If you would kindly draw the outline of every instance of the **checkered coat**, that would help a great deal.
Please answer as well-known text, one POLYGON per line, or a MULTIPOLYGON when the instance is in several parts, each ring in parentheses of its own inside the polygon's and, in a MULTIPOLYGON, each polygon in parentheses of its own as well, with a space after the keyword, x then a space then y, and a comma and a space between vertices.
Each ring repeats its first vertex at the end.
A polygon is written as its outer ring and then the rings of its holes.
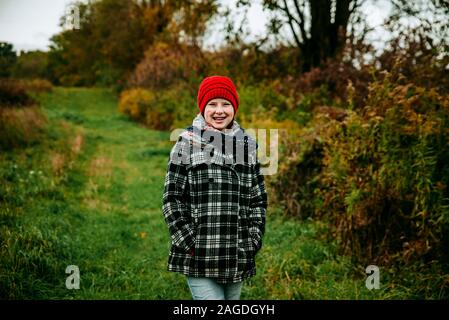
POLYGON ((165 220, 168 226, 171 242, 167 270, 195 277, 211 277, 222 283, 230 283, 240 281, 256 274, 255 257, 262 245, 262 240, 265 230, 265 220, 267 205, 267 195, 265 190, 264 179, 260 172, 260 164, 257 159, 257 145, 254 139, 245 133, 235 120, 229 133, 224 133, 210 127, 206 124, 202 115, 198 114, 191 127, 187 128, 179 137, 170 154, 165 181, 162 206, 165 220), (225 149, 226 142, 208 149, 212 145, 211 140, 218 141, 220 138, 232 143, 233 148, 225 149), (237 150, 245 150, 243 159, 236 156, 237 150), (212 132, 215 138, 204 139, 205 133, 212 132))

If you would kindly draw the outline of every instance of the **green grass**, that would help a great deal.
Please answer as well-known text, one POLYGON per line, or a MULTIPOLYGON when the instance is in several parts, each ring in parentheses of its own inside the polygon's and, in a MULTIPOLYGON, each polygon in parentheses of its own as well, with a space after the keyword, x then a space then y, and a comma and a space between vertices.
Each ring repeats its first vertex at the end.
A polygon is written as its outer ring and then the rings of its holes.
MULTIPOLYGON (((42 107, 49 120, 47 139, 38 144, 0 155, 0 241, 0 297, 8 299, 192 299, 184 275, 166 271, 170 240, 161 209, 161 202, 165 172, 170 148, 169 133, 147 130, 132 122, 117 112, 117 102, 112 92, 104 89, 85 89, 57 88, 50 94, 40 97, 42 107), (78 265, 81 281, 79 290, 68 290, 65 286, 67 265, 78 265)), ((325 243, 320 235, 328 230, 324 224, 313 221, 300 222, 283 216, 279 209, 270 207, 267 216, 267 228, 263 247, 257 257, 257 275, 245 282, 241 299, 365 299, 438 297, 432 286, 423 291, 414 287, 414 282, 406 286, 397 284, 394 274, 381 275, 381 290, 368 291, 365 287, 364 267, 352 265, 349 257, 338 256, 335 244, 325 243)))

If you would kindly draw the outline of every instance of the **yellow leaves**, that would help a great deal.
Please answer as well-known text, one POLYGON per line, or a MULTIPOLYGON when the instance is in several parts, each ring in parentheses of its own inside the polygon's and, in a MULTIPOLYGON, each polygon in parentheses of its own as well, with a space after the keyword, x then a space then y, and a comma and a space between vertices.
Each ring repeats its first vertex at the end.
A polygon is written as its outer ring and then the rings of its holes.
POLYGON ((119 111, 130 116, 130 117, 134 119, 138 119, 145 113, 145 109, 149 108, 151 104, 154 100, 154 94, 147 90, 139 88, 132 89, 123 91, 120 97, 119 106, 119 111))
POLYGON ((135 236, 141 239, 146 239, 148 235, 148 233, 146 232, 140 231, 142 232, 134 233, 134 237, 135 236))
POLYGON ((145 239, 147 237, 147 233, 145 232, 141 232, 140 231, 139 236, 141 239, 145 239))

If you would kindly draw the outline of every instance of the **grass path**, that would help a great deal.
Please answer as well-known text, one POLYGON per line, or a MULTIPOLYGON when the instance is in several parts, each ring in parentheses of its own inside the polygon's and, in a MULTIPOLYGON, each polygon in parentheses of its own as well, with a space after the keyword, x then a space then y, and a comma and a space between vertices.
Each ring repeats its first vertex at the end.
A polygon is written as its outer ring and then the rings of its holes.
POLYGON ((163 182, 170 145, 168 133, 147 130, 126 119, 118 113, 116 101, 110 92, 101 90, 64 89, 58 90, 44 103, 50 118, 57 120, 64 119, 82 133, 85 157, 82 161, 80 173, 84 182, 82 187, 76 198, 85 221, 80 225, 78 242, 84 254, 80 256, 80 260, 71 262, 80 267, 83 288, 74 296, 85 298, 158 299, 177 298, 188 298, 185 284, 165 270, 165 257, 168 252, 168 236, 161 212, 161 197, 163 189, 163 182))
MULTIPOLYGON (((102 89, 79 89, 57 88, 42 99, 42 106, 49 120, 49 142, 10 154, 2 160, 3 174, 24 181, 21 186, 16 183, 8 203, 10 214, 3 217, 6 223, 1 232, 8 244, 3 251, 1 293, 8 298, 67 299, 192 299, 183 275, 166 271, 170 237, 160 208, 165 172, 170 148, 169 133, 148 130, 130 121, 117 112, 117 101, 110 91, 102 89), (80 270, 81 286, 80 290, 66 290, 65 285, 65 267, 76 264, 80 270), (17 194, 23 194, 22 202, 17 202, 17 194), (41 172, 30 177, 29 171, 41 172)), ((366 299, 395 297, 385 290, 369 291, 365 288, 364 270, 354 268, 348 259, 337 255, 334 245, 321 242, 319 235, 327 229, 315 222, 298 222, 282 216, 278 209, 269 207, 264 245, 257 257, 257 276, 247 280, 242 292, 242 299, 366 299)))

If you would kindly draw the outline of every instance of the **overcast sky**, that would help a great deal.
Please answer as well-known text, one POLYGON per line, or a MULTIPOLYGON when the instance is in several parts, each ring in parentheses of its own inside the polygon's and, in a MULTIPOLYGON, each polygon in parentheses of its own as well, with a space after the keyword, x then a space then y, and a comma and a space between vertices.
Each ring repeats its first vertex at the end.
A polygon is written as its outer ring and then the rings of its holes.
MULTIPOLYGON (((12 43, 16 51, 25 50, 47 50, 50 43, 49 39, 53 35, 58 33, 62 30, 59 24, 60 18, 68 8, 72 0, 0 0, 0 42, 7 42, 12 43)), ((264 33, 266 22, 269 16, 261 9, 260 0, 256 0, 249 11, 248 18, 249 26, 253 37, 264 33)), ((386 1, 375 6, 369 5, 363 9, 367 14, 367 19, 371 26, 376 26, 380 24, 388 12, 389 8, 386 4, 386 1)), ((206 44, 219 42, 223 37, 213 28, 211 34, 206 40, 206 44)), ((229 5, 231 8, 235 8, 236 0, 222 0, 222 3, 229 5)))

